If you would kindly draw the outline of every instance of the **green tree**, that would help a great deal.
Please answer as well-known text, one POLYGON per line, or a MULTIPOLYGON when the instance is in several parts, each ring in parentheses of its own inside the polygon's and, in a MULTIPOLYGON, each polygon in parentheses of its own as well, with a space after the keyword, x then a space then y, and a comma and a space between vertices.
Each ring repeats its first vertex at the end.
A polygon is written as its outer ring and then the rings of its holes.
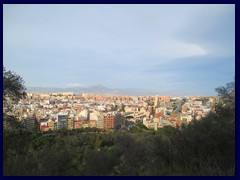
POLYGON ((216 89, 220 99, 219 103, 217 103, 215 107, 215 111, 213 111, 199 121, 194 121, 190 124, 182 129, 179 138, 175 141, 176 147, 178 153, 177 158, 183 168, 184 174, 195 175, 234 175, 235 163, 235 82, 231 82, 225 86, 221 86, 216 89))
POLYGON ((3 67, 3 91, 4 100, 6 101, 10 100, 14 102, 16 102, 21 99, 25 97, 26 97, 26 88, 24 85, 24 80, 18 75, 16 73, 9 70, 10 71, 6 71, 5 67, 3 67))
POLYGON ((21 99, 26 97, 26 87, 24 86, 24 82, 22 78, 14 72, 10 71, 11 70, 7 71, 3 66, 3 102, 4 108, 3 106, 4 118, 4 127, 8 129, 15 129, 19 127, 20 127, 20 125, 16 120, 12 112, 13 110, 13 105, 15 104, 21 99))
POLYGON ((229 104, 235 103, 235 80, 231 82, 226 84, 226 86, 222 86, 218 87, 215 89, 222 102, 223 103, 227 103, 227 104, 231 103, 229 104))

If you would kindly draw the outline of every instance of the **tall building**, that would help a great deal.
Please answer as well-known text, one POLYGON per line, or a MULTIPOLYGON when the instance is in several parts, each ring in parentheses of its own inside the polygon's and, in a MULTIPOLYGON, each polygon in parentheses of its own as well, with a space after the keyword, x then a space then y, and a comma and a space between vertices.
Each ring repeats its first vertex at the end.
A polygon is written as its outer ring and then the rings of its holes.
POLYGON ((154 102, 154 108, 160 107, 159 106, 159 98, 160 97, 156 96, 154 102))
POLYGON ((117 126, 115 126, 116 120, 115 115, 111 113, 106 113, 105 115, 104 113, 103 122, 103 128, 106 129, 113 129, 117 126))
POLYGON ((68 113, 66 112, 59 112, 57 116, 58 128, 59 129, 67 128, 68 113))
POLYGON ((103 126, 103 121, 104 117, 103 113, 98 112, 97 115, 97 128, 101 129, 105 128, 103 126))
POLYGON ((35 118, 33 117, 29 117, 23 120, 23 122, 24 128, 27 130, 32 130, 36 127, 37 123, 35 118))
POLYGON ((125 126, 125 118, 123 114, 117 113, 115 116, 115 126, 117 129, 121 128, 125 126))

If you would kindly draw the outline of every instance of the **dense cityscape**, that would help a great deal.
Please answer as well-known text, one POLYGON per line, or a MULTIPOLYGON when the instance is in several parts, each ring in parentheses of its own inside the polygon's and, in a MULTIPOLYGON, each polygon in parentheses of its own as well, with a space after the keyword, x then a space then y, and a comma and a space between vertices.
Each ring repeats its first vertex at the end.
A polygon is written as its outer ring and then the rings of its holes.
POLYGON ((77 95, 71 92, 65 92, 63 93, 28 93, 26 98, 19 101, 17 105, 14 106, 14 114, 24 126, 26 130, 30 130, 36 128, 36 126, 42 131, 65 129, 90 128, 97 128, 107 130, 126 130, 136 125, 136 122, 143 123, 147 128, 156 130, 165 126, 180 127, 184 124, 186 125, 194 119, 199 120, 204 117, 209 113, 216 102, 217 97, 185 97, 153 96, 114 96, 87 94, 77 95))
POLYGON ((235 176, 240 171, 236 169, 235 106, 235 5, 226 3, 220 4, 3 4, 3 130, 3 176, 235 176))

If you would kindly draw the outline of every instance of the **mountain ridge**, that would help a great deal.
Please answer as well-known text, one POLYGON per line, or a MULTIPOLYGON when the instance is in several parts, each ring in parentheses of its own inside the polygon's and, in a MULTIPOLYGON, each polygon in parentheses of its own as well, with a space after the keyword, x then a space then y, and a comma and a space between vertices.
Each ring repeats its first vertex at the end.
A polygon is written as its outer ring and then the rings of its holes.
POLYGON ((103 94, 120 95, 132 95, 139 94, 139 92, 138 91, 123 89, 113 88, 109 88, 102 85, 93 85, 95 86, 81 87, 61 87, 63 88, 55 87, 27 87, 27 92, 30 93, 45 93, 62 92, 66 92, 83 93, 92 93, 103 94))
POLYGON ((176 92, 172 92, 162 93, 151 90, 144 89, 128 88, 109 88, 102 85, 92 85, 94 86, 75 87, 61 87, 63 88, 57 87, 27 87, 27 93, 44 93, 71 92, 79 94, 88 93, 98 94, 107 95, 126 95, 135 96, 133 95, 140 96, 148 96, 161 95, 165 96, 166 95, 171 96, 184 96, 183 93, 180 95, 179 92, 175 93, 176 92))

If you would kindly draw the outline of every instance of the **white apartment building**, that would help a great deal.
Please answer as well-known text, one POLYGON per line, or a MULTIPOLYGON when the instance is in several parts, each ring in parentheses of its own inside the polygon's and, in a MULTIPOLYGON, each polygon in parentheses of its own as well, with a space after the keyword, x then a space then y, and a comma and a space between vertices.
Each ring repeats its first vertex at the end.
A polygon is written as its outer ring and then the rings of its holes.
POLYGON ((89 114, 88 110, 84 110, 80 112, 78 116, 80 119, 81 120, 87 120, 88 118, 88 114, 89 114))

